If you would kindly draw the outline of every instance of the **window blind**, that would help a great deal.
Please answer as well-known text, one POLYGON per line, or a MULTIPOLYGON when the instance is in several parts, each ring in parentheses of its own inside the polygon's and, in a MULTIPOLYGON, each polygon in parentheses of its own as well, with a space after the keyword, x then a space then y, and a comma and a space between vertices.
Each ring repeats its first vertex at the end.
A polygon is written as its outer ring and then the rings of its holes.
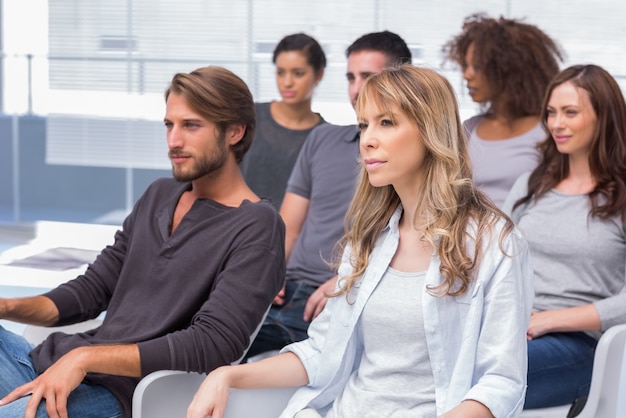
POLYGON ((424 0, 269 0, 106 0, 49 0, 49 63, 50 113, 48 120, 46 160, 52 164, 147 168, 169 168, 162 123, 164 107, 162 94, 174 73, 208 65, 221 65, 230 69, 246 80, 257 102, 279 99, 275 84, 271 53, 276 42, 287 34, 303 31, 315 37, 324 47, 328 60, 325 76, 315 93, 313 107, 332 123, 352 123, 355 118, 347 97, 345 48, 363 33, 387 29, 400 34, 414 50, 416 63, 437 69, 449 78, 457 90, 463 118, 471 116, 478 109, 466 93, 460 71, 450 66, 442 67, 441 45, 459 31, 464 17, 483 10, 493 16, 506 15, 538 25, 561 43, 567 54, 565 65, 591 62, 604 66, 625 86, 626 64, 621 52, 626 50, 625 2, 617 0, 567 0, 485 0, 474 2, 459 0, 428 1, 424 0))

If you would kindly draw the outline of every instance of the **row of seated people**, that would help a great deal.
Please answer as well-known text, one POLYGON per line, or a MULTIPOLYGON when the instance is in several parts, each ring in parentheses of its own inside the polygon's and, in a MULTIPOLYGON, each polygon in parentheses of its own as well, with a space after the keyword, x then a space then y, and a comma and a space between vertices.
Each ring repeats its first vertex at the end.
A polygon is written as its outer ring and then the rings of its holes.
MULTIPOLYGON (((99 330, 75 336, 55 334, 34 349, 4 330, 0 339, 9 343, 4 366, 0 408, 3 416, 129 416, 132 391, 139 377, 160 369, 211 372, 190 407, 189 416, 207 416, 223 406, 226 386, 309 386, 296 394, 283 416, 293 416, 303 410, 333 416, 385 415, 391 410, 408 411, 409 416, 515 416, 523 406, 546 406, 543 399, 531 400, 549 387, 548 402, 568 403, 585 393, 594 346, 601 331, 624 320, 623 296, 626 242, 623 225, 626 110, 619 87, 608 73, 596 66, 572 66, 550 79, 537 114, 550 136, 541 143, 539 165, 528 175, 520 177, 502 206, 518 227, 470 179, 472 158, 451 84, 435 71, 397 64, 410 61, 410 51, 400 37, 387 31, 363 35, 347 49, 350 99, 357 112, 359 127, 322 124, 310 132, 296 161, 278 214, 247 185, 240 168, 255 131, 254 102, 244 82, 226 69, 209 67, 175 75, 167 92, 165 125, 174 178, 155 181, 138 202, 114 240, 81 277, 44 295, 18 300, 0 299, 0 317, 44 325, 69 323, 95 317, 106 308, 107 316, 99 330), (273 305, 249 355, 287 346, 279 356, 239 366, 219 367, 238 359, 271 300, 273 305), (565 223, 566 239, 557 234, 556 222, 565 223), (576 355, 574 368, 559 348, 576 355), (554 248, 568 257, 554 264, 554 248)), ((479 43, 469 42, 462 63, 470 79, 484 67, 475 64, 479 43)), ((481 134, 498 117, 494 106, 472 130, 481 134)), ((316 126, 323 119, 314 117, 308 121, 316 126)), ((498 91, 489 81, 487 92, 498 91)))
MULTIPOLYGON (((529 242, 535 273, 535 300, 527 334, 529 355, 528 390, 525 401, 525 408, 538 408, 569 403, 584 397, 589 390, 595 345, 602 332, 613 325, 626 322, 622 292, 624 285, 624 235, 620 191, 613 197, 611 189, 625 180, 621 152, 607 151, 613 142, 623 143, 622 137, 614 138, 604 133, 593 134, 599 125, 614 124, 612 131, 623 136, 623 120, 608 111, 623 102, 619 87, 609 74, 595 66, 576 66, 559 75, 558 60, 562 58, 557 43, 535 26, 507 19, 492 19, 478 14, 467 19, 462 32, 444 47, 447 56, 462 66, 471 97, 485 106, 485 112, 465 122, 474 180, 478 187, 514 220, 529 242), (601 164, 601 149, 606 149, 610 164, 601 164), (596 122, 597 113, 616 120, 596 122), (589 167, 607 167, 596 174, 589 167), (592 248, 592 257, 580 257, 592 248), (607 182, 601 185, 597 180, 605 177, 607 182), (570 163, 572 158, 583 163, 570 163)), ((289 180, 281 213, 287 225, 287 288, 279 294, 260 334, 253 344, 249 357, 304 339, 311 319, 316 318, 327 299, 323 296, 335 291, 337 275, 327 261, 333 259, 333 245, 343 232, 343 224, 334 223, 335 236, 321 242, 312 240, 333 229, 333 222, 318 220, 343 218, 330 213, 330 208, 346 211, 351 200, 338 201, 352 185, 346 166, 357 172, 358 164, 349 164, 358 151, 349 152, 344 142, 359 135, 341 128, 330 126, 314 130, 307 140, 289 180), (339 165, 345 168, 343 173, 331 172, 330 167, 339 165), (309 257, 317 249, 322 257, 309 257)), ((351 55, 348 49, 348 78, 359 85, 359 57, 351 55)), ((359 91, 356 87, 349 92, 354 106, 359 91)), ((389 54, 388 61, 397 61, 401 56, 389 54)), ((365 74, 377 72, 378 68, 367 68, 365 74)))

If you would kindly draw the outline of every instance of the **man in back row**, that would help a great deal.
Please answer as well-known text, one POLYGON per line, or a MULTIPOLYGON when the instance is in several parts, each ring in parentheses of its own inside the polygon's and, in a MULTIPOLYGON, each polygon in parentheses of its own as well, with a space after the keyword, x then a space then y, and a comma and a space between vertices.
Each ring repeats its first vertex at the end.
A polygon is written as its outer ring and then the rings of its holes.
MULTIPOLYGON (((355 125, 341 126, 326 124, 315 128, 307 138, 290 177, 280 212, 286 226, 286 244, 287 270, 285 286, 277 296, 264 324, 248 352, 248 358, 268 351, 280 349, 286 345, 306 338, 309 322, 320 313, 327 301, 326 294, 334 290, 337 278, 335 269, 330 265, 340 254, 334 254, 335 245, 344 232, 344 218, 353 195, 357 172, 359 151, 358 130, 355 125)), ((386 67, 411 62, 411 53, 404 40, 395 33, 385 31, 365 34, 352 43, 346 51, 348 61, 347 74, 351 104, 354 108, 362 84, 370 76, 386 67)))
POLYGON ((283 282, 285 268, 284 245, 284 224, 270 203, 259 199, 244 182, 239 165, 253 138, 255 126, 254 102, 246 84, 230 71, 219 67, 205 67, 192 72, 176 74, 166 92, 165 128, 174 179, 161 179, 154 182, 141 197, 115 237, 115 242, 106 248, 81 276, 43 295, 18 299, 0 299, 0 318, 47 326, 75 323, 94 318, 106 310, 102 326, 86 333, 71 335, 56 333, 34 349, 22 337, 0 328, 0 417, 130 417, 133 391, 140 377, 161 369, 207 372, 241 358, 250 338, 283 282))

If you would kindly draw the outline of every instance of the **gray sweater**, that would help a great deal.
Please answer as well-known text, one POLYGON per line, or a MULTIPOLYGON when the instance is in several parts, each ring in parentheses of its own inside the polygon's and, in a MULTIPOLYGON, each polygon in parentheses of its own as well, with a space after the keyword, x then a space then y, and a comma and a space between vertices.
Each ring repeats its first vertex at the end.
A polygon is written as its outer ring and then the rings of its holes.
MULTIPOLYGON (((525 236, 529 245, 534 272, 535 300, 533 310, 540 311, 573 307, 593 303, 599 313, 603 331, 613 325, 626 322, 626 295, 624 291, 626 278, 626 234, 619 216, 606 220, 589 216, 590 202, 588 195, 571 195, 552 190, 535 202, 519 206, 511 213, 512 206, 520 198, 526 195, 529 172, 517 179, 502 209, 511 216, 525 236)), ((598 338, 601 333, 589 333, 598 338)))

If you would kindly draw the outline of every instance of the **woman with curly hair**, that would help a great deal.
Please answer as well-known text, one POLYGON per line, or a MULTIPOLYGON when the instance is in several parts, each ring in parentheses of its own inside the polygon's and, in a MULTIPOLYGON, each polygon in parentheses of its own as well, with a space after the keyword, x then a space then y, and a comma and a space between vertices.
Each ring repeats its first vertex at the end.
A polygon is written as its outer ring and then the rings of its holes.
POLYGON ((557 75, 549 85, 544 103, 544 123, 551 136, 540 145, 541 161, 535 170, 520 177, 503 205, 528 239, 534 271, 535 301, 527 333, 529 360, 528 389, 525 408, 536 408, 567 404, 588 394, 591 378, 595 347, 602 332, 613 325, 626 322, 626 295, 623 291, 626 281, 626 233, 625 229, 626 193, 626 104, 619 86, 609 73, 596 65, 578 65, 566 69, 557 75))
POLYGON ((538 162, 538 154, 535 146, 547 136, 540 122, 542 110, 541 103, 548 83, 559 70, 559 61, 563 57, 558 44, 537 27, 517 20, 501 17, 497 19, 480 14, 474 14, 465 19, 461 32, 442 47, 447 59, 457 63, 462 69, 469 93, 473 100, 481 105, 481 113, 467 120, 465 125, 469 141, 469 151, 474 171, 473 176, 478 188, 483 191, 500 207, 513 184, 519 175, 534 168, 538 162))
POLYGON ((251 363, 220 368, 208 375, 189 408, 188 418, 211 416, 219 418, 227 401, 229 388, 305 386, 294 393, 282 417, 346 417, 369 416, 424 417, 514 417, 522 410, 526 381, 526 331, 532 303, 531 270, 526 243, 508 218, 473 186, 464 133, 453 88, 446 79, 433 70, 406 65, 387 69, 367 79, 359 94, 356 107, 361 130, 360 141, 361 166, 357 189, 346 218, 346 234, 342 241, 343 253, 336 290, 319 316, 309 325, 309 339, 286 346, 280 355, 251 363))

